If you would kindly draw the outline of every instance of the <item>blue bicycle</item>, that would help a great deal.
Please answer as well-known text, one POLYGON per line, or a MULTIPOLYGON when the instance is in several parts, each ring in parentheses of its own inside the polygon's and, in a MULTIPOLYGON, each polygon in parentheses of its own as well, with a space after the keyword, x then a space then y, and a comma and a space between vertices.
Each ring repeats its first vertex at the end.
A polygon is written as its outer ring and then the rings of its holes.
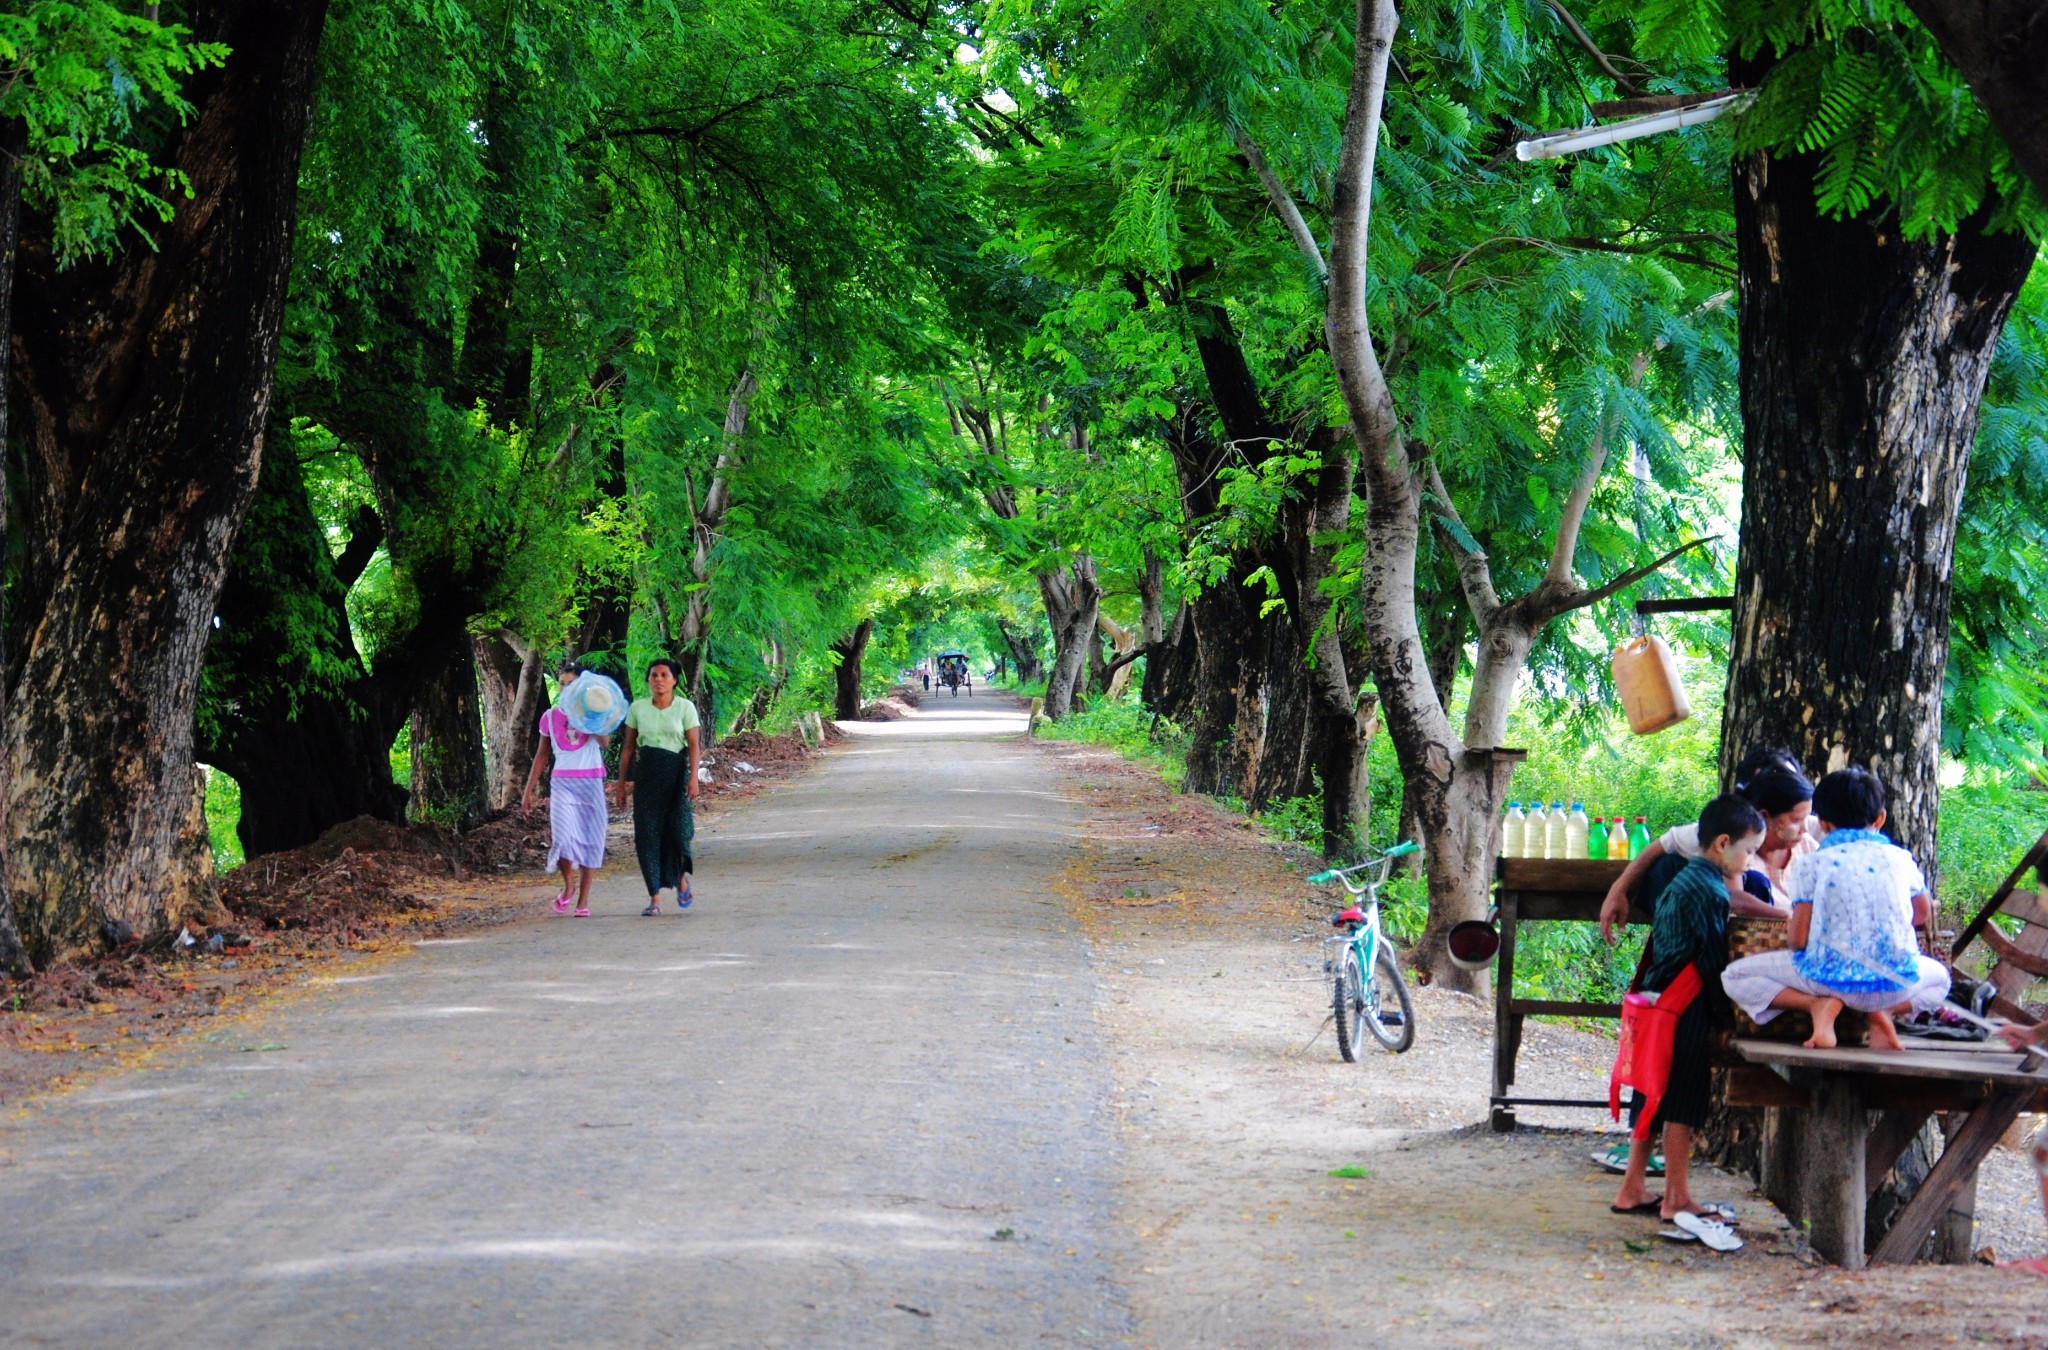
POLYGON ((1325 972, 1332 977, 1332 1007, 1340 1053, 1346 1062, 1356 1062, 1364 1051, 1368 1034, 1391 1052, 1401 1053, 1413 1045, 1415 1026, 1411 998, 1391 945, 1381 930, 1378 891, 1388 878, 1394 859, 1419 851, 1419 844, 1405 841, 1385 851, 1369 850, 1366 860, 1348 867, 1331 869, 1307 878, 1311 884, 1322 885, 1337 880, 1354 899, 1354 903, 1330 921, 1341 933, 1325 940, 1325 972))

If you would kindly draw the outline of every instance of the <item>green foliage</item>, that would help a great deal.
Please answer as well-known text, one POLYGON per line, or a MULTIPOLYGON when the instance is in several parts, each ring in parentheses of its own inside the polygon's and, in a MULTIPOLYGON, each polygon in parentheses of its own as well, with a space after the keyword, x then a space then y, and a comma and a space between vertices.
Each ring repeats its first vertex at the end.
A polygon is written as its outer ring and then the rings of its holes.
POLYGON ((170 220, 176 196, 190 187, 185 175, 158 162, 157 147, 173 124, 183 124, 194 110, 179 94, 185 76, 223 62, 228 52, 221 44, 193 42, 186 28, 133 14, 111 0, 33 0, 0 16, 0 126, 19 118, 25 133, 25 152, 19 162, 23 203, 50 216, 59 266, 111 251, 123 229, 170 220))
POLYGON ((210 766, 201 766, 205 776, 204 809, 215 872, 224 872, 240 865, 245 859, 237 832, 241 814, 241 791, 239 783, 229 775, 210 766))
POLYGON ((1184 766, 1188 735, 1183 728, 1150 712, 1133 696, 1119 699, 1093 698, 1086 709, 1039 731, 1045 738, 1104 745, 1129 758, 1155 765, 1169 786, 1178 786, 1184 766))

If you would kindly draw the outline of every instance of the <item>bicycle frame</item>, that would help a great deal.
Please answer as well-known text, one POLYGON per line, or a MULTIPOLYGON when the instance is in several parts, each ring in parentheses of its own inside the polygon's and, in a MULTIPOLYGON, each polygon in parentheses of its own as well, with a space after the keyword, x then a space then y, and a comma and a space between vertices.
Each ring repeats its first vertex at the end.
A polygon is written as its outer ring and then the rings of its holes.
POLYGON ((1361 970, 1369 975, 1383 939, 1380 920, 1379 890, 1390 874, 1392 862, 1398 854, 1391 852, 1346 869, 1333 869, 1319 876, 1336 879, 1354 899, 1364 897, 1360 907, 1363 918, 1346 934, 1338 934, 1325 939, 1325 972, 1334 972, 1342 949, 1347 945, 1357 951, 1361 970), (1354 884, 1353 876, 1362 873, 1369 873, 1371 877, 1354 884))

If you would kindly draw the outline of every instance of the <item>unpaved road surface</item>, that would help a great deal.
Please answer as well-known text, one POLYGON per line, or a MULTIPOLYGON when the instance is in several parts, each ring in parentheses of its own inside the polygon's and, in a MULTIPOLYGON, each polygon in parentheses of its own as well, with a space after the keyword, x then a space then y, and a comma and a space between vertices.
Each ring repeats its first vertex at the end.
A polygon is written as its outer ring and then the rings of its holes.
MULTIPOLYGON (((0 1344, 87 1346, 1331 1346, 2048 1344, 2048 1280, 1980 1267, 1845 1274, 1811 1265, 1775 1213, 1736 1177, 1707 1176, 1700 1189, 1740 1206, 1750 1249, 1733 1259, 1658 1243, 1653 1222, 1607 1214, 1613 1182, 1590 1167, 1591 1113, 1530 1113, 1532 1128, 1501 1138, 1483 1128, 1488 1017, 1474 1001, 1422 989, 1416 1049, 1346 1067, 1318 1029, 1326 1002, 1300 872, 1248 827, 1099 750, 1019 740, 1023 718, 987 697, 930 700, 917 718, 865 726, 805 776, 724 814, 701 836, 697 907, 646 920, 628 858, 617 857, 588 920, 534 919, 360 963, 157 1050, 143 1068, 100 1076, 0 1121, 0 1344)), ((1567 1027, 1533 1028, 1521 1086, 1576 1097, 1603 1079, 1608 1043, 1567 1027)), ((2009 1231, 2039 1233, 2022 1200, 2009 1231)))
POLYGON ((699 845, 698 905, 644 920, 629 858, 615 856, 589 920, 542 919, 416 950, 209 1033, 212 1039, 40 1103, 0 1126, 0 1342, 73 1346, 1091 1344, 1122 1340, 1131 1324, 1111 1274, 1115 1142, 1086 945, 1049 883, 1070 860, 1076 817, 1051 766, 999 738, 1022 733, 1022 716, 965 698, 918 721, 875 726, 802 778, 724 816, 699 845))

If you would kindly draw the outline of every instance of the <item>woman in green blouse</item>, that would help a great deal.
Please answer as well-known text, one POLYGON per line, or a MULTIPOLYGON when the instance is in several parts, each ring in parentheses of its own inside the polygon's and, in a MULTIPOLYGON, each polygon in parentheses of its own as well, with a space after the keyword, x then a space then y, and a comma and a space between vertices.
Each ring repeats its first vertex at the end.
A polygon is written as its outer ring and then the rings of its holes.
POLYGON ((633 701, 627 713, 616 800, 622 810, 631 792, 636 853, 650 899, 641 915, 649 917, 660 914, 660 890, 674 888, 678 909, 689 909, 693 899, 689 879, 693 867, 690 849, 694 831, 692 803, 699 793, 700 717, 692 701, 676 694, 680 670, 676 662, 663 657, 650 663, 647 672, 648 697, 633 701))

